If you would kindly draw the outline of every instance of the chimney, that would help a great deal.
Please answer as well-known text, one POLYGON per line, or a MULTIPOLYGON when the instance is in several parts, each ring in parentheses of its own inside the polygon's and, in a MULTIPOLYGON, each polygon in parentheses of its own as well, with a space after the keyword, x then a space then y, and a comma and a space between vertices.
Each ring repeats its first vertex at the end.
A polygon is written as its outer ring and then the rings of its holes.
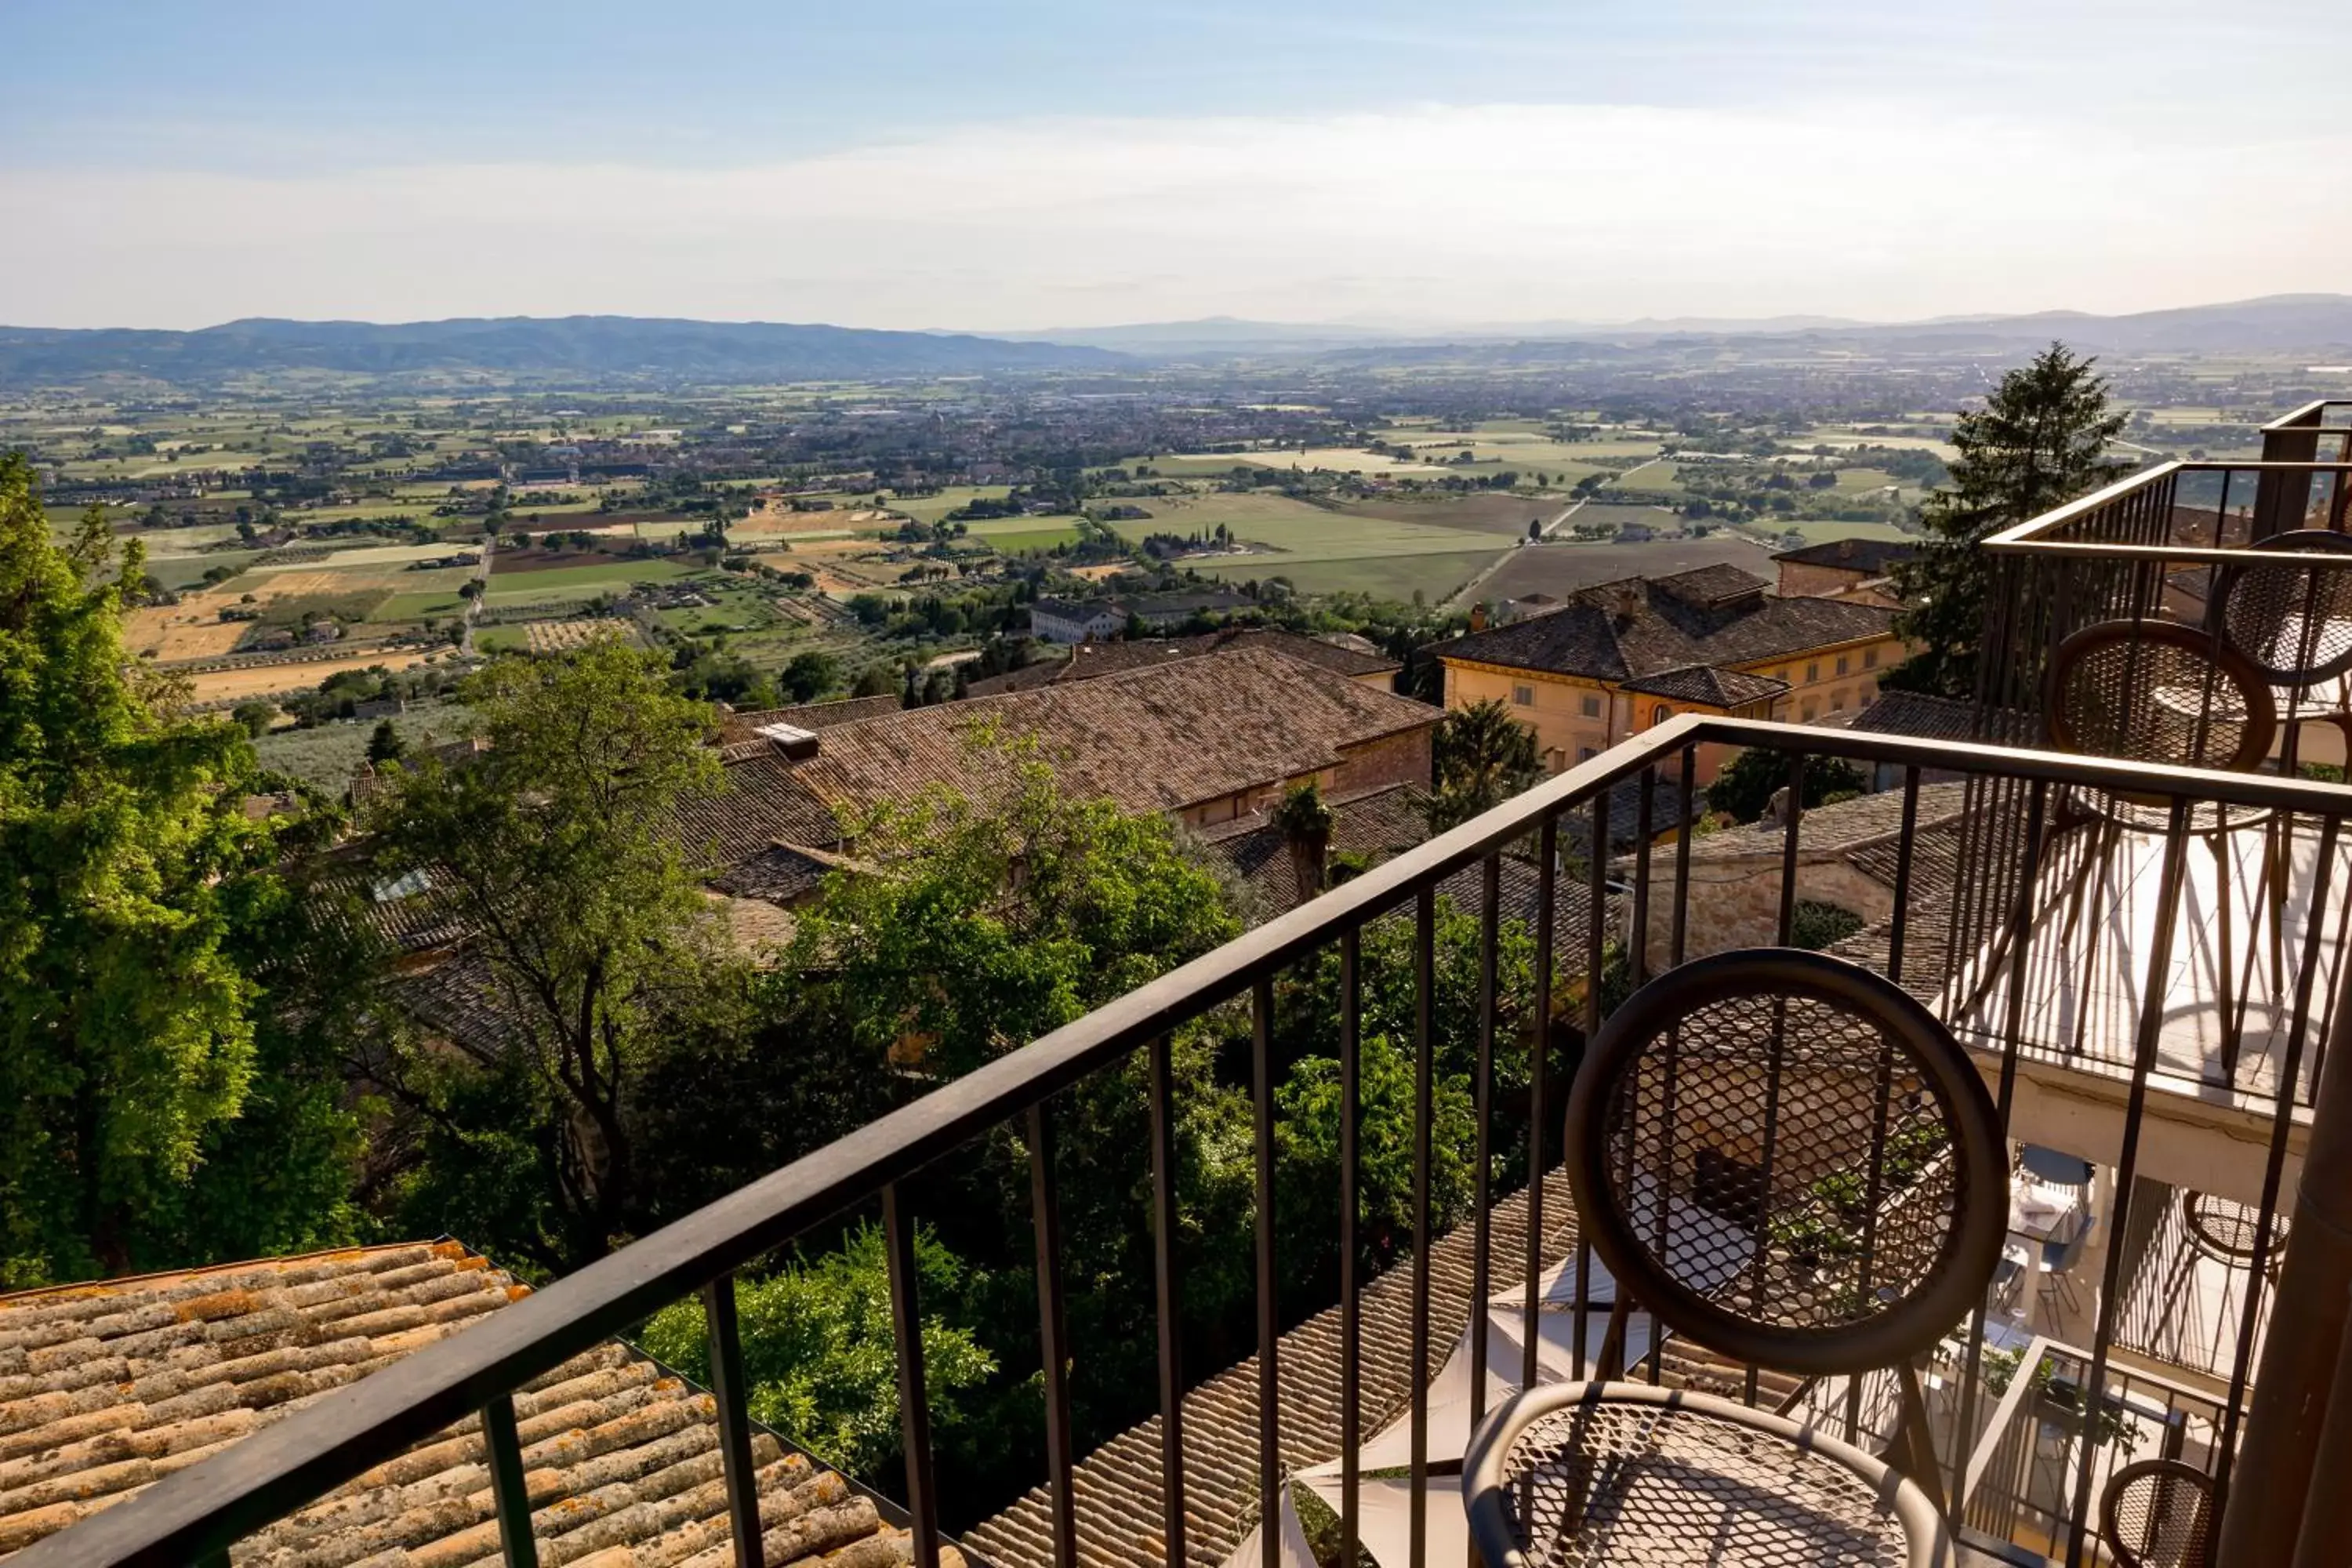
POLYGON ((1615 619, 1620 627, 1629 624, 1636 617, 1642 604, 1642 596, 1638 585, 1633 584, 1620 584, 1612 597, 1612 607, 1615 619))
POLYGON ((1470 614, 1470 630, 1475 633, 1486 629, 1488 622, 1487 605, 1482 600, 1474 603, 1470 614))

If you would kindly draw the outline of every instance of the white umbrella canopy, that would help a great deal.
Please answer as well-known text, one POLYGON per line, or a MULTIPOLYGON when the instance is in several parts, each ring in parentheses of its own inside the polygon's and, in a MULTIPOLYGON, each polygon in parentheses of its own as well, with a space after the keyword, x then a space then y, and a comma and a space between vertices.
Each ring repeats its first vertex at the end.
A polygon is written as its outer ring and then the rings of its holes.
MULTIPOLYGON (((1412 1488, 1408 1478, 1360 1480, 1358 1491, 1358 1537, 1361 1547, 1383 1568, 1403 1568, 1412 1562, 1412 1488)), ((1425 1568, 1468 1568, 1469 1554, 1466 1521, 1454 1479, 1444 1477, 1431 1481, 1423 1530, 1425 1568)), ((1308 1487, 1337 1512, 1341 1505, 1341 1489, 1337 1477, 1302 1477, 1308 1487)))
MULTIPOLYGON (((1277 1520, 1278 1563, 1281 1568, 1317 1568, 1317 1562, 1307 1542, 1302 1524, 1286 1483, 1283 1488, 1277 1520)), ((1246 1535, 1225 1562, 1224 1568, 1260 1568, 1263 1534, 1263 1523, 1246 1535)))

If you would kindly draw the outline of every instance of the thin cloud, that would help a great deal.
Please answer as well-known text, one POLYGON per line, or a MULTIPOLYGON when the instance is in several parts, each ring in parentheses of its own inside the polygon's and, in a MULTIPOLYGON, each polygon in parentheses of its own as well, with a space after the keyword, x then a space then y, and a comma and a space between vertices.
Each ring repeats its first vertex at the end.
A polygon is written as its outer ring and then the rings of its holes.
POLYGON ((2352 134, 2225 145, 1998 118, 1929 117, 1888 102, 1816 110, 1563 105, 1436 106, 1304 118, 1065 119, 979 126, 752 167, 677 170, 613 163, 437 163, 294 176, 26 171, 0 174, 0 203, 39 217, 39 241, 0 251, 0 299, 18 323, 194 325, 246 314, 412 319, 447 315, 597 312, 1003 328, 1098 322, 1217 313, 1445 321, 1821 313, 1893 319, 1975 310, 2137 309, 2335 285, 2333 259, 2352 251, 2352 201, 2319 199, 2312 173, 2352 167, 2352 134))

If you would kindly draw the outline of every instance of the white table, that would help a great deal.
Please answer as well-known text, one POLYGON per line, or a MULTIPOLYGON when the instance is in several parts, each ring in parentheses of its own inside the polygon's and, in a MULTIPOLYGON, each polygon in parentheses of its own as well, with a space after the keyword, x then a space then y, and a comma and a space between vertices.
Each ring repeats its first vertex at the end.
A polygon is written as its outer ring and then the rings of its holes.
POLYGON ((2009 1233, 2026 1243, 2025 1272, 2018 1299, 2030 1307, 2036 1295, 2042 1268, 2042 1248, 2045 1242, 2070 1242, 2080 1230, 2085 1217, 2078 1189, 2041 1183, 2024 1175, 2012 1179, 2008 1220, 2009 1233))

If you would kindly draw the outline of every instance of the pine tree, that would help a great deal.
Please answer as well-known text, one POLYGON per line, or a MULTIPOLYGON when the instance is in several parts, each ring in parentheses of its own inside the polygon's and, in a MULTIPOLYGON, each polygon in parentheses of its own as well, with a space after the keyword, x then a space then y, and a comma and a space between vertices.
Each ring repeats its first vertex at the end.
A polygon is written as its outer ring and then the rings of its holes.
POLYGON ((1962 414, 1953 432, 1952 485, 1931 495, 1922 513, 1932 536, 1917 556, 1895 568, 1895 586, 1908 607, 1896 618, 1895 631, 1922 649, 1882 682, 1888 687, 1963 697, 1973 692, 1991 561, 1979 545, 1988 535, 2069 501, 2112 478, 2126 466, 2104 456, 2127 417, 2111 408, 2106 380, 2094 374, 2095 362, 2055 343, 2026 365, 2007 373, 1982 409, 1962 414))

